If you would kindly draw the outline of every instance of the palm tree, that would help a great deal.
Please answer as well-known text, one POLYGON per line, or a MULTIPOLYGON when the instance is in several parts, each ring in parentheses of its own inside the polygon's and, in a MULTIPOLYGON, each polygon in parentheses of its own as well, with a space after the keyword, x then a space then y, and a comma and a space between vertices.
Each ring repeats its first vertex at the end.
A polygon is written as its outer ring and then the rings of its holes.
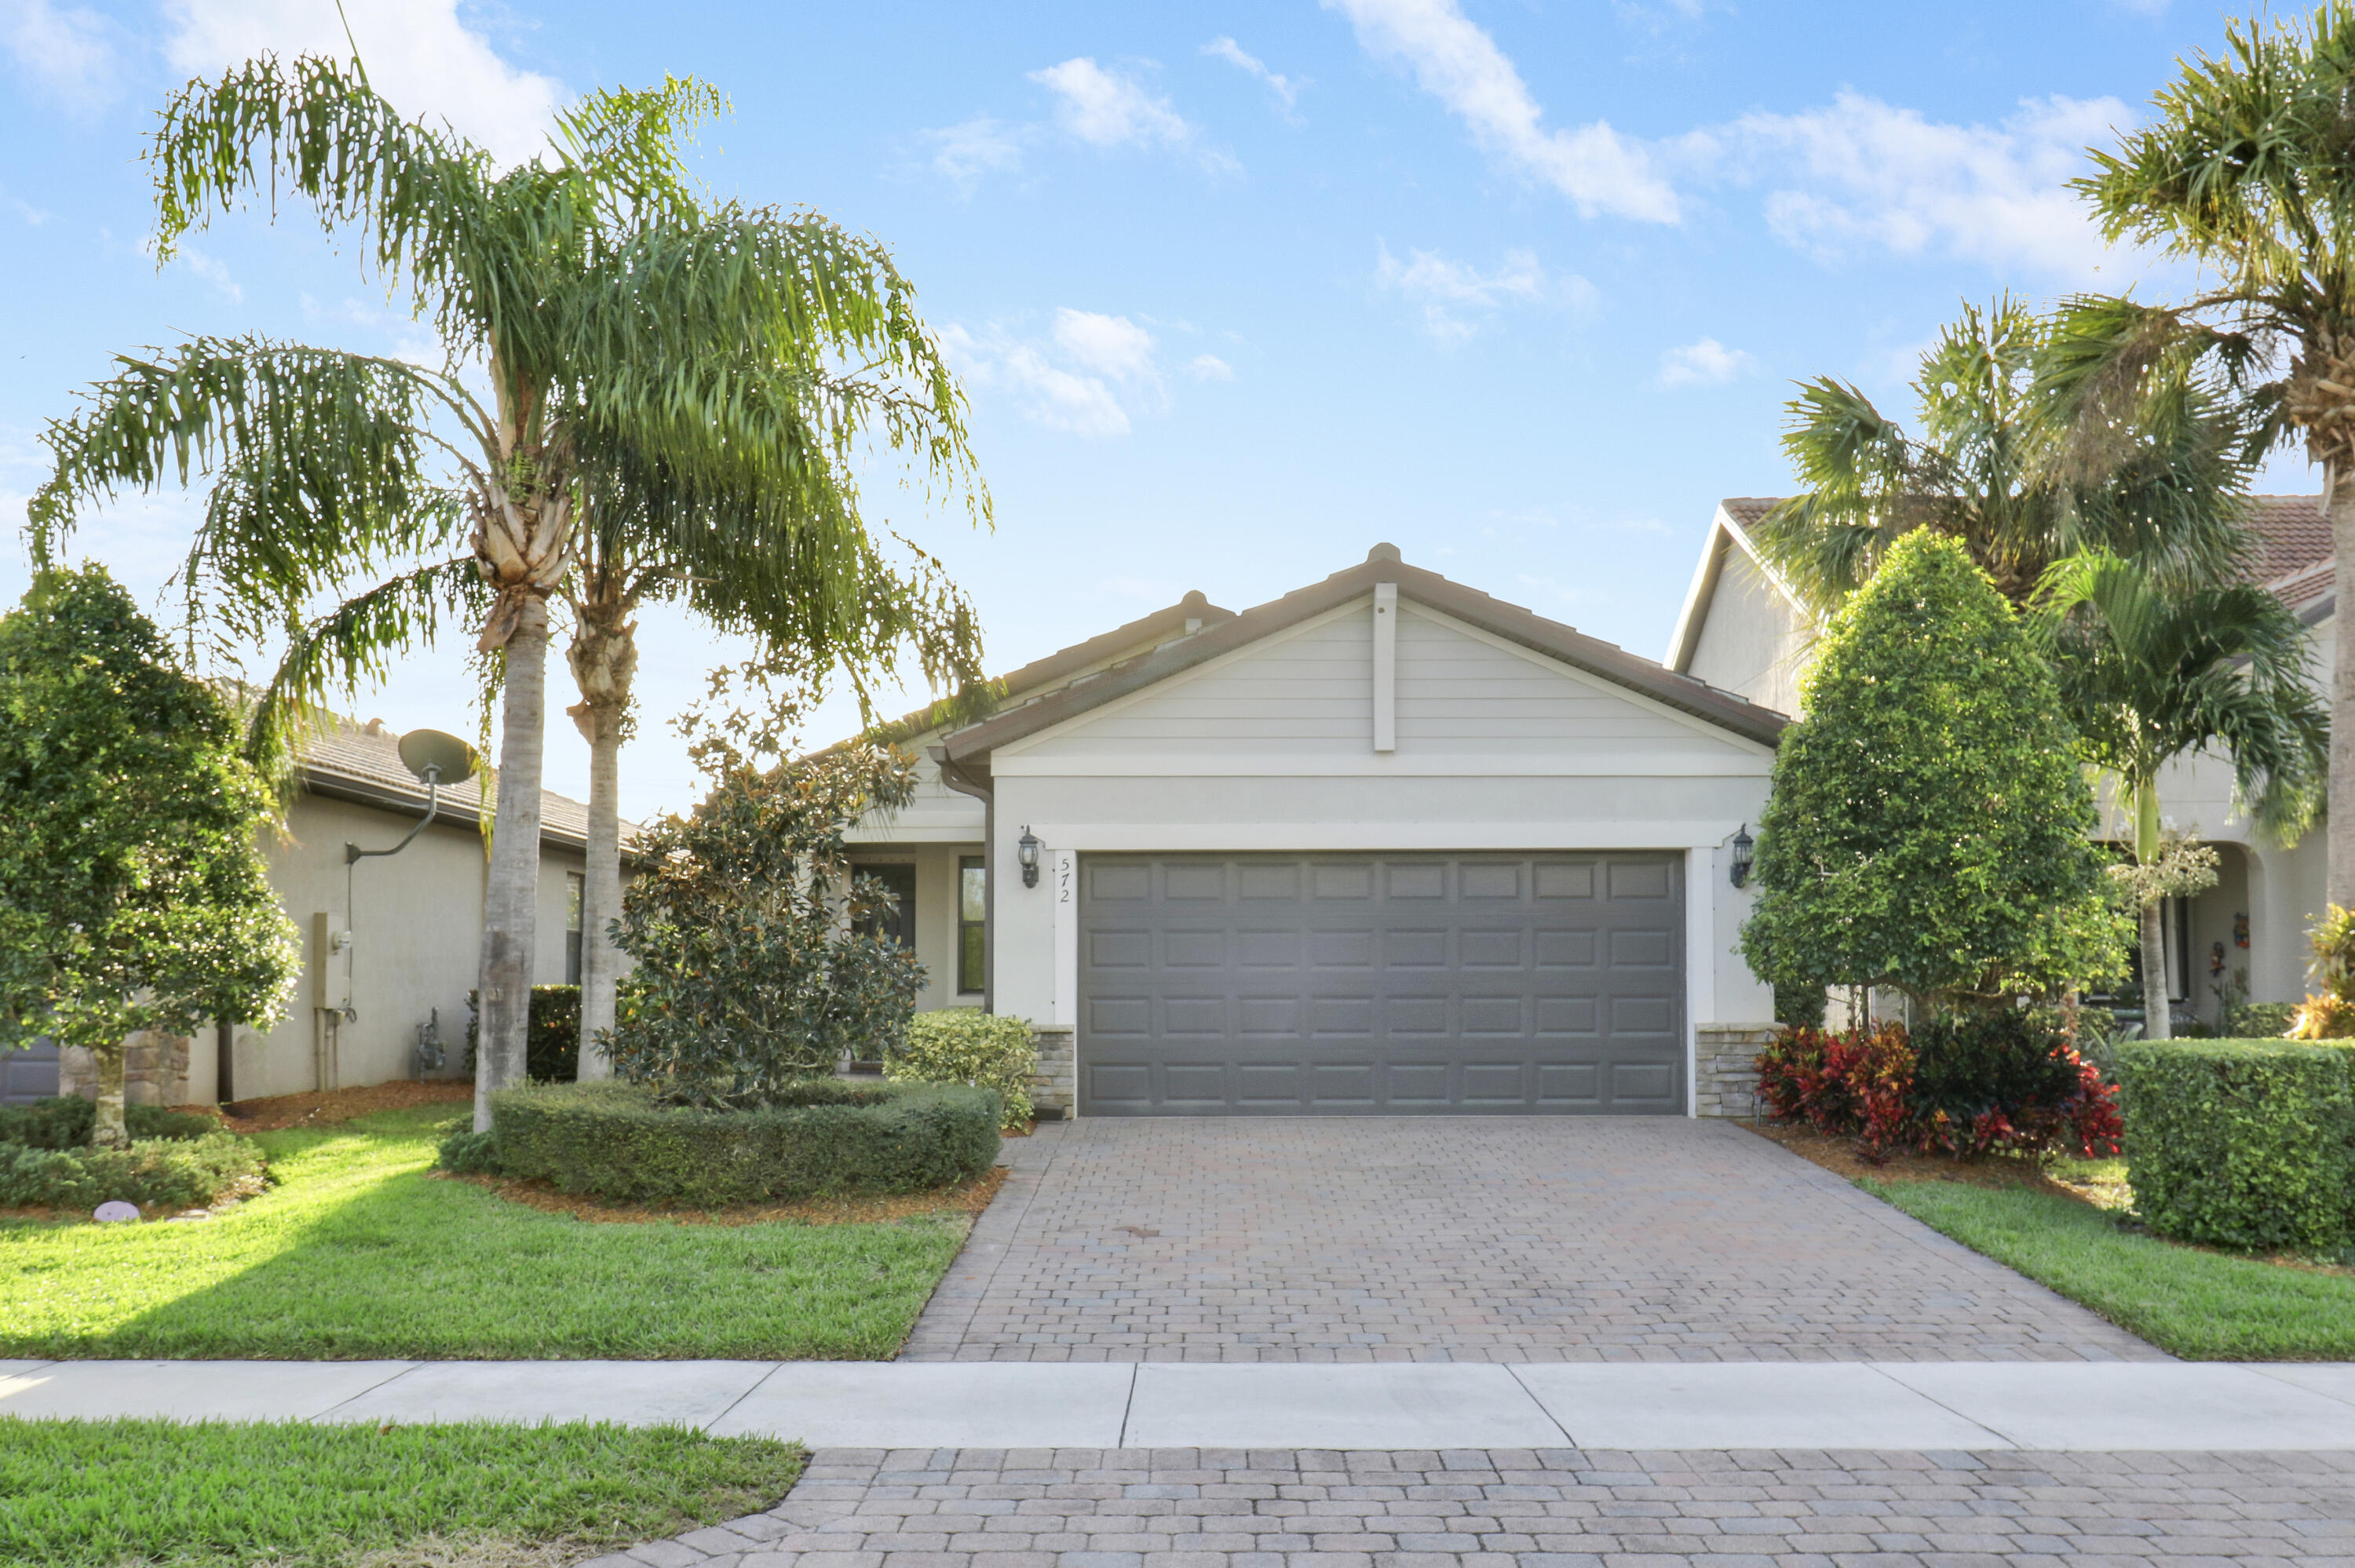
MULTIPOLYGON (((2076 182, 2111 239, 2130 239, 2197 262, 2220 286, 2179 305, 2161 307, 2116 299, 2081 300, 2066 319, 2068 386, 2092 425, 2116 420, 2150 366, 2202 361, 2247 402, 2261 452, 2303 436, 2307 455, 2324 471, 2324 509, 2332 528, 2340 607, 2355 598, 2355 162, 2349 159, 2350 103, 2355 103, 2355 4, 2330 0, 2303 20, 2228 22, 2223 56, 2195 55, 2154 99, 2150 122, 2122 137, 2115 154, 2094 152, 2095 173, 2076 182)), ((2355 800, 2355 637, 2337 639, 2331 698, 2330 792, 2340 802, 2355 800)), ((2328 901, 2355 904, 2355 810, 2341 809, 2329 821, 2328 901)))
POLYGON ((2052 562, 2089 550, 2107 550, 2170 575, 2198 580, 2230 574, 2243 546, 2236 493, 2243 476, 2235 430, 2190 383, 2175 386, 2123 440, 2106 445, 2097 471, 2058 436, 2040 379, 2051 332, 2047 323, 2015 300, 2003 297, 1985 311, 1968 304, 1924 357, 1916 383, 1922 433, 1910 436, 1853 386, 1827 376, 1802 385, 1783 441, 1803 489, 1770 510, 1752 532, 1762 553, 1820 622, 1870 577, 1889 546, 1911 528, 1926 527, 1957 537, 2014 605, 2025 605, 2052 562))
POLYGON ((2169 1025, 2160 913, 2164 896, 2190 889, 2165 862, 2158 785, 2162 768, 2179 756, 2214 747, 2231 757, 2240 806, 2275 835, 2293 839, 2316 815, 2328 758, 2328 720, 2308 680, 2307 632, 2297 617, 2264 588, 2247 585, 2168 587, 2128 560, 2091 553, 2055 564, 2043 578, 2034 624, 2057 672, 2062 696, 2088 759, 2115 777, 2122 801, 2133 814, 2136 870, 2121 880, 2137 895, 2147 1038, 2168 1039, 2169 1025))
POLYGON ((447 359, 440 368, 249 337, 196 339, 152 358, 123 357, 80 413, 48 430, 56 471, 29 507, 35 556, 45 563, 85 502, 208 474, 208 510, 185 572, 191 611, 229 643, 288 635, 288 653, 252 724, 257 747, 284 749, 302 714, 335 678, 357 679, 453 611, 472 614, 503 690, 497 801, 484 919, 476 1127, 487 1127, 489 1094, 521 1079, 536 914, 549 604, 580 567, 580 537, 613 509, 674 527, 655 551, 698 578, 739 555, 758 584, 796 563, 795 588, 860 606, 874 593, 873 553, 837 475, 880 436, 987 515, 964 440, 961 397, 889 253, 813 216, 699 202, 687 184, 679 147, 722 101, 692 80, 595 93, 563 115, 543 157, 506 171, 452 131, 401 120, 353 63, 265 57, 175 95, 151 143, 159 209, 157 250, 267 188, 306 197, 329 232, 345 232, 439 330, 447 359), (465 369, 479 365, 490 396, 477 397, 465 369))

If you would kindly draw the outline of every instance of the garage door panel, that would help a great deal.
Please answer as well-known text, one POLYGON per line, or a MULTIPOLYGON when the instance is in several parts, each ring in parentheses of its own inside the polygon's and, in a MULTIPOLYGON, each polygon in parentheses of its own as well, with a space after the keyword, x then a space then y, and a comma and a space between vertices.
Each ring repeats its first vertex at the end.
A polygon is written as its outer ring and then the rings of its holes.
POLYGON ((1683 1099, 1681 861, 1670 853, 1511 855, 1083 856, 1081 882, 1081 1097, 1085 1115, 1675 1112, 1683 1099))

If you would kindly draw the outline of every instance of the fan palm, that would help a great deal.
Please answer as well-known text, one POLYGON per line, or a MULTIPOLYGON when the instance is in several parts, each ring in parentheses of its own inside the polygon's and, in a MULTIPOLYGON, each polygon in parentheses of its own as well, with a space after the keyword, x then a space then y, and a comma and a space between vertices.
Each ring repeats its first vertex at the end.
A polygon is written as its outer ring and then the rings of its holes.
POLYGON ((1910 435, 1853 386, 1827 376, 1803 384, 1783 442, 1803 488, 1771 509, 1752 532, 1762 554, 1820 622, 1862 584, 1897 537, 1917 526, 1956 536, 2014 605, 2025 605, 2052 562, 2088 550, 2107 550, 2169 574, 2197 578, 2228 572, 2242 546, 2236 492, 2243 477, 2234 430, 2192 383, 2179 383, 2104 460, 2097 473, 2053 437, 2038 379, 2050 330, 2043 319, 2008 297, 1984 310, 1968 304, 1924 356, 1915 386, 1921 414, 1920 435, 1910 435))
POLYGON ((2309 680, 2307 635, 2297 617, 2266 589, 2250 585, 2169 587, 2126 559, 2092 553, 2058 563, 2047 573, 2038 598, 2035 625, 2057 672, 2062 697, 2087 759, 2115 778, 2120 802, 2131 812, 2137 874, 2123 879, 2137 893, 2147 1035, 2160 1040, 2169 1033, 2160 912, 2163 897, 2173 891, 2163 876, 2159 776, 2169 761, 2202 749, 2220 750, 2232 761, 2238 803, 2259 825, 2287 840, 2305 829, 2318 810, 2328 759, 2328 720, 2309 680))
MULTIPOLYGON (((2111 239, 2131 239, 2198 262, 2219 286, 2182 303, 2158 307, 2119 299, 2082 299, 2065 316, 2056 383, 2087 429, 2111 428, 2126 417, 2152 366, 2201 363, 2245 400, 2258 452, 2303 438, 2307 455, 2320 466, 2337 561, 2338 604, 2347 605, 2355 565, 2355 163, 2347 156, 2355 119, 2355 4, 2330 0, 2303 20, 2228 22, 2222 56, 2195 55, 2153 100, 2150 122, 2122 138, 2115 153, 2094 153, 2095 173, 2076 182, 2111 239)), ((2329 789, 2339 801, 2355 800, 2355 638, 2339 638, 2332 673, 2329 789)), ((2328 898, 2355 904, 2355 810, 2339 810, 2329 822, 2328 898)))
POLYGON ((840 634, 821 657, 872 641, 878 559, 839 471, 879 436, 986 516, 964 439, 961 397, 889 254, 817 217, 698 201, 681 164, 680 145, 720 101, 694 81, 593 94, 562 117, 543 157, 506 171, 452 131, 401 120, 353 62, 263 58, 175 95, 154 138, 159 249, 265 190, 307 198, 328 231, 348 233, 440 334, 447 361, 439 368, 251 337, 193 339, 170 354, 123 358, 80 413, 48 431, 56 470, 29 507, 36 557, 47 560, 83 504, 122 490, 209 477, 206 513, 185 572, 191 618, 230 642, 288 635, 287 654, 252 723, 256 747, 283 754, 301 714, 336 680, 357 680, 452 612, 469 615, 503 684, 498 789, 484 919, 476 1124, 486 1126, 489 1094, 521 1078, 536 913, 549 605, 581 568, 583 534, 639 530, 630 553, 754 628, 823 625, 840 634), (489 394, 478 398, 464 371, 479 364, 489 394))

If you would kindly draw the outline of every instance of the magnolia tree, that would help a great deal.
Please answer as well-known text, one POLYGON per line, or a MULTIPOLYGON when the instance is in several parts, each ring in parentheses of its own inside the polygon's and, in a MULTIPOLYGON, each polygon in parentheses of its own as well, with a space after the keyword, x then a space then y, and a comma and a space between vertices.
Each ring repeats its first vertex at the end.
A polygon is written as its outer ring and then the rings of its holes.
POLYGON ((215 693, 171 666, 164 641, 122 588, 97 567, 42 571, 20 608, 0 619, 0 816, 9 826, 0 836, 0 1048, 24 1047, 41 1035, 91 1051, 99 1082, 93 1144, 123 1147, 125 1037, 145 1030, 188 1033, 206 1017, 274 1022, 299 965, 294 933, 270 887, 257 843, 272 807, 265 782, 239 753, 240 722, 215 693))
POLYGON ((654 1085, 681 1102, 721 1106, 756 1105, 794 1082, 830 1073, 845 1052, 883 1057, 904 1035, 924 973, 911 954, 859 917, 881 889, 858 879, 847 861, 846 831, 869 810, 901 807, 912 797, 912 760, 888 747, 856 744, 766 769, 737 758, 719 768, 712 792, 689 816, 659 821, 637 843, 645 869, 625 893, 614 938, 634 962, 632 1002, 609 1037, 609 1054, 619 1077, 654 1085))
POLYGON ((1891 544, 1880 568, 1832 620, 1805 685, 1805 717, 1784 733, 1760 832, 1755 872, 1763 892, 1742 940, 1753 969, 1777 985, 1896 988, 1927 1011, 1994 1002, 2024 992, 2048 993, 2118 972, 2126 929, 2105 888, 2104 857, 2091 838, 2097 816, 2050 668, 2030 642, 2016 613, 1958 540, 1918 530, 1891 544))

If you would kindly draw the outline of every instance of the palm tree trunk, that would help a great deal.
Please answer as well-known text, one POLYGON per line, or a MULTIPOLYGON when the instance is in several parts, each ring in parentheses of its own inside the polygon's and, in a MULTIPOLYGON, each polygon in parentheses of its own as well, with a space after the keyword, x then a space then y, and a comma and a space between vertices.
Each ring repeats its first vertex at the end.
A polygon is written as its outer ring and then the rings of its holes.
MULTIPOLYGON (((2327 902, 2343 906, 2355 903, 2355 638, 2342 627, 2334 637, 2330 700, 2331 724, 2329 773, 2326 827, 2328 840, 2327 902)), ((2345 459, 2333 459, 2328 465, 2326 482, 2328 517, 2335 552, 2334 598, 2341 611, 2355 602, 2355 472, 2345 459)))
MULTIPOLYGON (((2172 1038, 2163 927, 2164 900, 2147 897, 2139 908, 2139 930, 2146 1040, 2161 1041, 2172 1038)), ((2132 798, 2136 814, 2136 851, 2137 862, 2147 867, 2157 861, 2162 847, 2159 805, 2154 779, 2133 786, 2132 798)))
POLYGON ((591 745, 591 768, 582 902, 581 1025, 577 1075, 582 1082, 611 1077, 612 1061, 596 1044, 599 1033, 613 1027, 621 957, 607 937, 607 926, 621 913, 621 871, 619 860, 618 755, 626 725, 635 666, 634 623, 627 619, 628 603, 611 594, 576 605, 576 632, 567 656, 583 700, 568 711, 591 745))
POLYGON ((480 1012, 474 1126, 476 1131, 490 1130, 490 1095, 524 1081, 529 996, 536 956, 549 616, 545 599, 527 600, 505 645, 504 704, 494 837, 485 895, 479 981, 480 1012))
POLYGON ((2162 899, 2144 902, 2139 912, 2140 943, 2145 1018, 2144 1039, 2162 1042, 2171 1038, 2171 1024, 2166 969, 2162 899))
POLYGON ((95 1090, 95 1116, 91 1136, 91 1146, 105 1149, 125 1149, 130 1143, 125 1113, 126 1042, 118 1038, 110 1044, 91 1048, 95 1090))
POLYGON ((613 1027, 620 956, 607 937, 607 927, 621 912, 617 790, 622 725, 620 715, 599 708, 591 712, 590 742, 591 756, 585 866, 582 894, 581 1027, 577 1075, 583 1083, 612 1077, 612 1061, 597 1044, 598 1034, 613 1027))

